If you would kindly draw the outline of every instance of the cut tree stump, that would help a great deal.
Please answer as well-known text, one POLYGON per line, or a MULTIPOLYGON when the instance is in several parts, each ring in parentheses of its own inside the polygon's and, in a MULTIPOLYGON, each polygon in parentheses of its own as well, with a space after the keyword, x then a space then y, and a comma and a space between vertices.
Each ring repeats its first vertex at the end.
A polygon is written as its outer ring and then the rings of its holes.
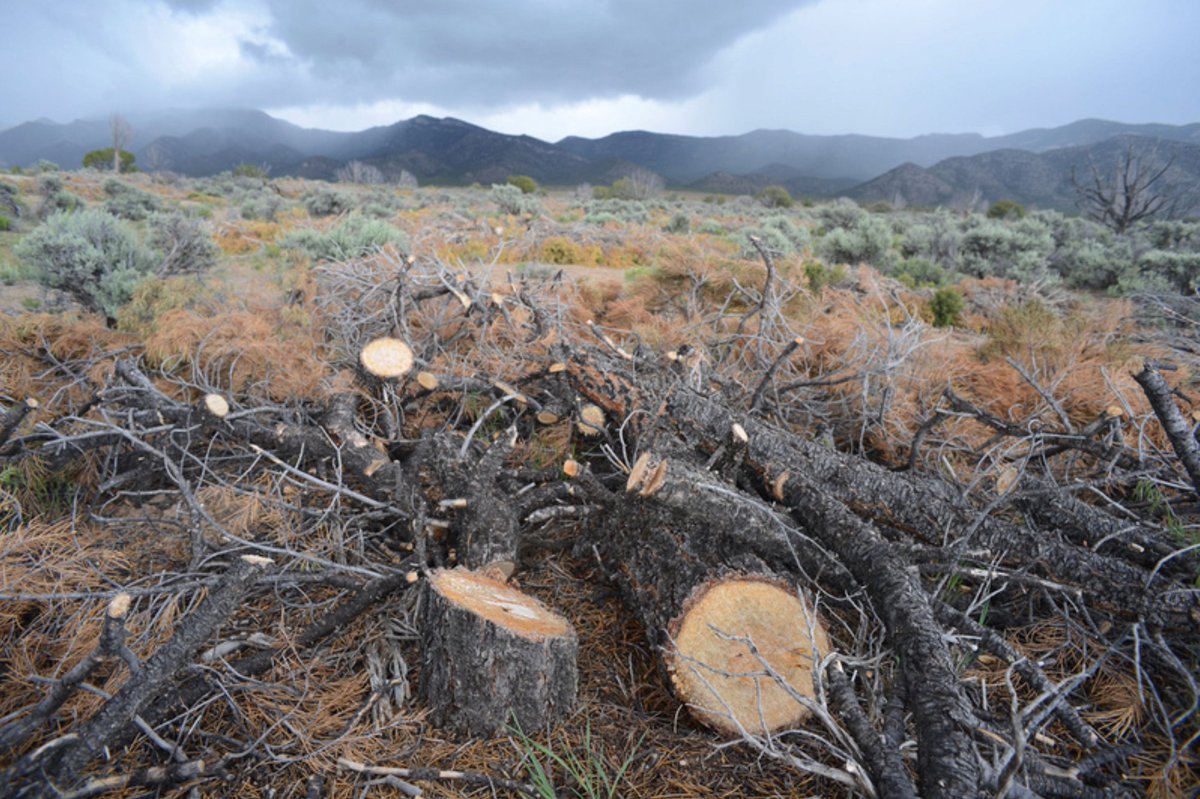
POLYGON ((514 723, 528 731, 537 730, 560 719, 573 707, 576 698, 578 639, 570 622, 528 595, 500 581, 477 572, 458 569, 433 571, 423 594, 422 625, 422 672, 418 694, 430 711, 430 720, 435 726, 475 736, 493 736, 514 723))
POLYGON ((676 693, 698 721, 729 735, 768 734, 796 727, 810 712, 791 692, 813 698, 813 670, 830 648, 826 631, 808 604, 782 581, 760 576, 739 576, 715 579, 697 586, 669 628, 670 641, 664 656, 676 693))
POLYGON ((373 340, 363 347, 359 355, 359 363, 366 375, 381 383, 396 381, 405 376, 413 367, 415 358, 412 349, 404 342, 396 338, 382 337, 373 340))

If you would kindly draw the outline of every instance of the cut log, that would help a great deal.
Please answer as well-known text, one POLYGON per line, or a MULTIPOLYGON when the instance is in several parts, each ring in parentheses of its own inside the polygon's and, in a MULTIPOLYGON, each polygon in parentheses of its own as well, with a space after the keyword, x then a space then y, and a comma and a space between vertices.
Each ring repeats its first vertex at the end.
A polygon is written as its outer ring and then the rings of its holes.
POLYGON ((792 586, 793 582, 777 575, 777 570, 790 569, 837 578, 816 553, 793 546, 802 542, 787 540, 787 523, 758 501, 730 502, 734 489, 703 469, 645 453, 632 466, 625 488, 625 501, 614 503, 599 517, 591 544, 612 573, 628 604, 646 626, 650 643, 663 652, 662 664, 677 697, 690 708, 697 721, 729 735, 773 733, 796 726, 808 712, 788 691, 812 697, 813 662, 829 652, 829 640, 819 620, 792 586))
POLYGON ((209 393, 203 397, 202 402, 203 410, 214 419, 218 420, 222 420, 229 414, 230 407, 228 402, 221 394, 209 393))
POLYGON ((671 622, 665 660, 676 693, 698 721, 730 735, 771 733, 795 727, 809 715, 809 709, 796 700, 789 689, 804 697, 814 697, 813 676, 815 665, 829 650, 828 636, 807 602, 781 581, 757 575, 710 580, 696 587, 678 616, 671 622))
POLYGON ((572 707, 576 698, 578 638, 570 622, 528 595, 491 577, 465 570, 436 570, 430 575, 423 595, 422 626, 422 671, 418 694, 430 711, 430 721, 437 726, 468 735, 493 736, 514 723, 524 730, 536 730, 560 720, 572 707))
POLYGON ((578 432, 585 436, 599 436, 604 429, 606 421, 603 409, 594 404, 588 403, 580 408, 576 424, 578 432))
POLYGON ((396 338, 384 337, 369 342, 361 351, 359 357, 360 364, 365 372, 372 377, 383 382, 398 380, 409 372, 414 364, 414 356, 410 347, 404 342, 396 338))

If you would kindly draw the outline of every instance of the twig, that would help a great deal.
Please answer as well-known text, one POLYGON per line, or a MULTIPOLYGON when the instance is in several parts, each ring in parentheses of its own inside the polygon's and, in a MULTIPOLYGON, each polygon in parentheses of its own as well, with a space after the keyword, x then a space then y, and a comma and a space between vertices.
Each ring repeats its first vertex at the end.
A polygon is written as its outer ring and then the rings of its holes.
POLYGON ((362 774, 386 777, 396 777, 408 780, 427 781, 457 781, 472 785, 485 786, 493 789, 498 788, 533 797, 539 796, 535 787, 529 784, 476 772, 471 772, 430 768, 409 768, 378 766, 366 764, 343 757, 339 757, 337 762, 340 767, 362 774))

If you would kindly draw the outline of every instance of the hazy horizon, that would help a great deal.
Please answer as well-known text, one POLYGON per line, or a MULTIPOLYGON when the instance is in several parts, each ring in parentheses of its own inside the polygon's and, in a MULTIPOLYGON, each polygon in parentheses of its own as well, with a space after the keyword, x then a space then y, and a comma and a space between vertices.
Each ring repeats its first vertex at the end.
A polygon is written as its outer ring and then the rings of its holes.
POLYGON ((97 15, 94 5, 73 0, 17 0, 8 4, 0 46, 33 80, 6 82, 0 90, 0 128, 40 118, 62 121, 169 108, 256 108, 304 127, 356 131, 424 114, 455 117, 493 130, 556 141, 567 135, 596 137, 630 129, 687 135, 734 135, 757 129, 784 129, 814 135, 855 134, 904 138, 937 133, 999 135, 1093 118, 1136 123, 1186 124, 1200 120, 1200 93, 1186 87, 1200 71, 1200 48, 1193 48, 1191 32, 1200 29, 1200 2, 1153 0, 1134 5, 1114 0, 1014 0, 1002 5, 940 0, 746 0, 736 6, 714 0, 514 1, 504 6, 456 0, 400 9, 379 0, 350 0, 333 8, 312 0, 113 0, 97 15))

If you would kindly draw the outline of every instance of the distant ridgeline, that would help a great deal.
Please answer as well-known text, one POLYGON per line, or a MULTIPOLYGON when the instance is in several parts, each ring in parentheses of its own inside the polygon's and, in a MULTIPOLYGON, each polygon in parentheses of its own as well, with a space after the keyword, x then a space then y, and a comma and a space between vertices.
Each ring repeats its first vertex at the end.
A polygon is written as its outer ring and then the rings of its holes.
MULTIPOLYGON (((512 174, 529 175, 544 185, 607 184, 641 168, 660 174, 669 187, 728 194, 753 194, 770 185, 781 185, 796 197, 839 197, 904 206, 983 206, 1004 198, 1037 208, 1072 209, 1077 196, 1071 175, 1086 175, 1093 167, 1108 171, 1131 148, 1149 163, 1168 167, 1161 180, 1177 194, 1195 193, 1200 182, 1200 123, 1181 126, 1084 120, 1056 128, 1035 129, 993 138, 974 134, 935 134, 903 139, 856 135, 814 136, 779 130, 758 130, 738 136, 700 137, 629 131, 594 139, 567 137, 556 143, 494 132, 456 119, 423 116, 357 132, 337 132, 303 128, 254 110, 157 111, 128 117, 133 131, 131 146, 142 169, 205 177, 251 163, 273 174, 332 180, 352 161, 372 168, 387 181, 408 173, 424 184, 500 183, 512 174)), ((87 152, 112 145, 108 119, 97 119, 61 124, 46 120, 28 122, 0 132, 0 168, 28 167, 43 159, 76 169, 87 152)))

